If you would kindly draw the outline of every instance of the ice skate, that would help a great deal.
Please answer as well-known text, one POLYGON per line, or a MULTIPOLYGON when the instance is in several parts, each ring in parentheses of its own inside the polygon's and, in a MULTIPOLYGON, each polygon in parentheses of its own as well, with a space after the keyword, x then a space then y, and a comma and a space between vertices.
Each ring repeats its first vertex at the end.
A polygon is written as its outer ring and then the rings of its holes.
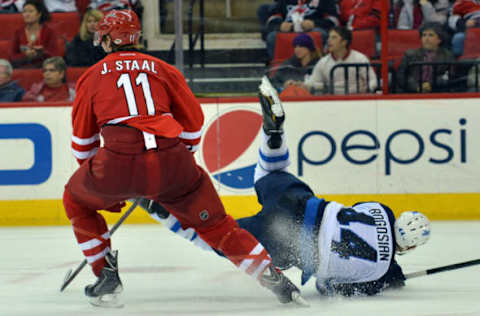
POLYGON ((85 288, 85 294, 89 297, 91 305, 102 307, 114 307, 119 308, 124 306, 118 299, 118 294, 124 290, 118 272, 118 251, 117 251, 107 253, 105 257, 106 261, 106 264, 97 280, 94 284, 88 285, 85 288))
POLYGON ((282 272, 272 265, 270 265, 263 273, 263 274, 260 278, 260 283, 265 287, 271 290, 277 297, 281 303, 287 303, 294 302, 299 305, 306 307, 309 306, 308 302, 302 297, 300 291, 282 272))
POLYGON ((271 136, 268 143, 272 149, 279 148, 281 144, 281 136, 283 133, 283 123, 285 119, 285 116, 282 104, 275 89, 271 84, 268 78, 264 76, 259 87, 259 97, 262 109, 263 117, 263 129, 267 135, 271 136))

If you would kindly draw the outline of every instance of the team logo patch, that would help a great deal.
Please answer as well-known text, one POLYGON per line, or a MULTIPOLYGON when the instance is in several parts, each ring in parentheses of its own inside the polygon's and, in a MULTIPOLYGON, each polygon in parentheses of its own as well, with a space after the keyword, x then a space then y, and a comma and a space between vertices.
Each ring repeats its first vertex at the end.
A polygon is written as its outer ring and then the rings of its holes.
POLYGON ((207 170, 213 177, 217 181, 225 187, 237 190, 250 189, 254 186, 253 177, 258 154, 258 145, 253 143, 259 134, 262 123, 262 115, 249 108, 238 108, 219 114, 211 121, 207 125, 204 133, 201 154, 204 163, 207 170))

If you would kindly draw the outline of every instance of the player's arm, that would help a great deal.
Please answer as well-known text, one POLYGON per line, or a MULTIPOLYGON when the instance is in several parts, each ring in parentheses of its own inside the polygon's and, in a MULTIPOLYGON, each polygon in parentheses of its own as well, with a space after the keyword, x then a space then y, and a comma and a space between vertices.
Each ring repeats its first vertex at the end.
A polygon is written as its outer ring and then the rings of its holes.
POLYGON ((181 124, 183 128, 183 132, 178 136, 191 152, 194 152, 198 149, 202 134, 202 128, 204 120, 204 116, 201 107, 199 103, 188 86, 182 74, 175 69, 172 69, 169 73, 169 83, 171 86, 169 90, 171 94, 172 104, 172 114, 175 120, 181 124))
POLYGON ((72 122, 73 128, 72 143, 72 151, 79 164, 81 164, 89 158, 95 155, 100 144, 99 137, 99 130, 96 123, 96 118, 94 114, 90 96, 88 94, 87 89, 82 88, 85 80, 79 80, 76 87, 77 94, 73 104, 72 113, 72 122))
POLYGON ((405 283, 406 279, 400 266, 394 259, 392 263, 384 277, 382 277, 384 284, 384 289, 389 288, 399 288, 405 286, 405 283))
POLYGON ((403 287, 406 279, 400 266, 394 260, 386 274, 377 280, 367 282, 355 283, 347 283, 329 284, 328 280, 324 282, 317 281, 316 287, 320 294, 324 295, 363 296, 371 296, 379 293, 386 289, 391 289, 403 287))

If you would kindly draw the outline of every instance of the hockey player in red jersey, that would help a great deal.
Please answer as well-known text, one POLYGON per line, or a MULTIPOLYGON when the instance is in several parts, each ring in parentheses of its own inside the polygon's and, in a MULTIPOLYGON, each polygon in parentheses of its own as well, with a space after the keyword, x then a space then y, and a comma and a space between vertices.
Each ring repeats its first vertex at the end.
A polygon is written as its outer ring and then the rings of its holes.
POLYGON ((113 11, 109 13, 99 22, 95 36, 97 41, 109 55, 90 68, 77 82, 75 99, 72 111, 73 134, 72 141, 73 152, 81 167, 75 172, 66 185, 63 199, 66 213, 72 224, 77 241, 98 280, 85 288, 85 293, 94 305, 119 305, 115 295, 122 291, 122 284, 118 274, 117 251, 112 251, 110 238, 105 220, 98 210, 119 211, 125 200, 136 197, 145 197, 162 203, 176 216, 184 228, 192 227, 213 248, 221 252, 239 268, 255 278, 274 293, 282 303, 292 302, 305 303, 297 287, 276 268, 272 265, 271 258, 265 249, 249 232, 240 228, 234 219, 226 214, 222 204, 207 174, 196 163, 192 154, 199 144, 204 117, 200 106, 187 85, 184 76, 172 66, 153 57, 138 52, 140 25, 134 12, 129 10, 113 11))

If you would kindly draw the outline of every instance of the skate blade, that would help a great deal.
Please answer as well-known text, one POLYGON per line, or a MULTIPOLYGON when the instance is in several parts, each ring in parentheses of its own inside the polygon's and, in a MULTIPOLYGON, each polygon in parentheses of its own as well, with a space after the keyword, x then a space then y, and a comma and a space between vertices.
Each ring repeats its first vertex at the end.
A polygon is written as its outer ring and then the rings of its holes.
POLYGON ((291 297, 292 297, 292 301, 296 304, 303 307, 310 307, 310 304, 303 298, 299 292, 295 291, 293 291, 291 297))
POLYGON ((120 308, 124 307, 124 304, 120 302, 118 295, 119 294, 107 294, 97 297, 93 297, 89 298, 89 301, 93 306, 105 308, 120 308))
POLYGON ((284 114, 283 108, 277 92, 269 80, 268 77, 264 76, 263 78, 262 76, 262 81, 259 87, 261 93, 265 98, 269 99, 269 103, 271 104, 271 109, 273 113, 276 117, 282 117, 284 114))
POLYGON ((273 103, 271 107, 272 111, 276 118, 280 118, 284 116, 283 108, 280 103, 273 103))
POLYGON ((261 93, 265 96, 274 96, 272 95, 276 93, 276 91, 270 81, 267 76, 263 76, 261 80, 261 84, 259 85, 259 89, 261 93))

